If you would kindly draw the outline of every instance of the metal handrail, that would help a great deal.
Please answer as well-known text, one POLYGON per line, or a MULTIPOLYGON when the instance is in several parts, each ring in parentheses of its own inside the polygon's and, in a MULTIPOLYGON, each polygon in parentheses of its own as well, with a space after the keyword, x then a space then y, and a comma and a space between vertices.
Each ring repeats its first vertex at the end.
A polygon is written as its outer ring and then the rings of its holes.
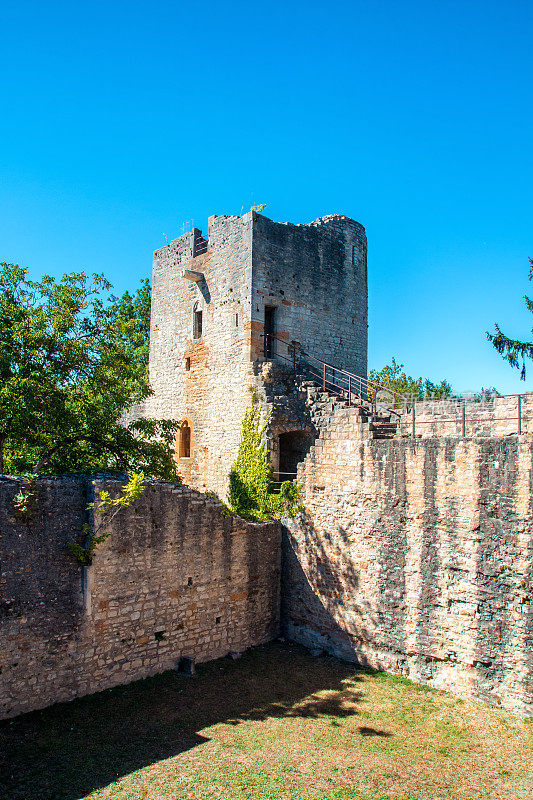
POLYGON ((297 476, 297 472, 287 472, 273 471, 272 474, 273 478, 272 483, 274 492, 279 493, 282 484, 287 481, 292 482, 297 476))
MULTIPOLYGON (((328 369, 332 370, 334 375, 340 374, 345 383, 359 385, 360 389, 358 394, 362 394, 364 389, 367 400, 370 393, 372 393, 372 397, 376 397, 379 391, 383 391, 392 396, 394 402, 407 406, 410 401, 405 397, 396 391, 383 386, 376 382, 350 372, 341 368, 335 367, 314 356, 308 354, 304 354, 308 358, 321 364, 323 373, 327 373, 328 369)), ((397 414, 394 409, 390 409, 393 413, 397 414)), ((317 375, 323 378, 323 376, 317 375)))
POLYGON ((378 406, 385 406, 387 413, 400 417, 401 413, 382 401, 378 401, 378 392, 383 391, 392 397, 392 406, 397 404, 407 409, 410 400, 397 392, 349 371, 335 366, 305 351, 299 343, 294 341, 290 342, 273 334, 264 333, 264 350, 266 358, 280 358, 291 363, 295 374, 305 361, 310 376, 322 384, 324 391, 331 390, 347 396, 349 406, 355 397, 359 405, 364 407, 372 413, 372 421, 377 415, 378 406), (285 346, 287 350, 286 356, 272 345, 278 342, 285 346))
MULTIPOLYGON (((417 399, 409 398, 395 391, 342 368, 336 367, 304 350, 300 343, 295 341, 289 342, 273 334, 265 334, 265 356, 279 358, 292 363, 295 375, 304 362, 310 376, 321 384, 324 391, 329 390, 347 397, 350 406, 353 398, 372 415, 371 421, 375 423, 378 407, 385 408, 386 412, 400 418, 404 415, 385 402, 377 400, 378 391, 382 391, 392 396, 393 405, 402 406, 406 413, 410 409, 411 436, 415 439, 415 426, 436 424, 443 422, 460 421, 462 437, 465 437, 467 416, 465 399, 461 403, 461 416, 428 420, 417 420, 415 413, 417 399), (273 350, 272 342, 279 342, 287 348, 287 356, 273 350)), ((501 396, 502 397, 516 397, 517 409, 517 416, 503 418, 517 421, 517 433, 521 435, 523 427, 522 394, 501 396)), ((460 398, 446 398, 459 402, 460 398)))

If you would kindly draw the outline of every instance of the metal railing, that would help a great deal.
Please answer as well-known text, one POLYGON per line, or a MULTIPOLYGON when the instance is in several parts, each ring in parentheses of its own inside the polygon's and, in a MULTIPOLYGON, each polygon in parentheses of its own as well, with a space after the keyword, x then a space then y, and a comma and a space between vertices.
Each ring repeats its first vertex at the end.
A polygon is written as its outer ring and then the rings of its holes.
MULTIPOLYGON (((521 434, 523 430, 523 394, 499 396, 500 399, 516 397, 516 416, 488 419, 468 415, 465 400, 461 401, 461 406, 457 415, 446 417, 436 416, 432 419, 418 420, 416 416, 416 403, 422 401, 405 396, 378 383, 333 365, 307 352, 299 342, 266 333, 264 337, 264 356, 269 359, 279 359, 290 365, 295 375, 304 375, 320 385, 322 389, 338 395, 347 401, 349 405, 360 406, 374 424, 379 418, 396 416, 398 422, 408 422, 412 438, 416 437, 417 427, 424 425, 437 425, 442 423, 459 422, 462 437, 466 436, 467 422, 473 423, 517 421, 516 433, 521 434)), ((442 402, 454 402, 454 398, 447 398, 442 402)), ((472 401, 473 405, 479 406, 478 402, 472 401)))
POLYGON ((272 484, 272 488, 275 493, 278 493, 282 484, 287 481, 294 481, 297 476, 297 472, 287 472, 273 471, 272 473, 273 479, 272 484))
POLYGON ((414 439, 416 435, 416 428, 425 425, 439 425, 449 423, 460 424, 461 437, 466 438, 467 423, 474 425, 490 424, 494 427, 497 423, 516 422, 516 434, 521 435, 523 431, 523 412, 522 408, 523 400, 523 394, 512 394, 510 395, 497 395, 498 399, 516 398, 516 416, 483 416, 483 410, 479 402, 460 400, 452 397, 444 399, 442 403, 456 403, 459 407, 459 413, 449 416, 440 416, 436 413, 432 419, 416 419, 416 406, 414 402, 411 411, 411 434, 414 439), (467 414, 467 406, 482 413, 474 414, 467 414))
POLYGON ((193 246, 193 258, 206 253, 208 249, 208 240, 198 238, 194 241, 193 246))
POLYGON ((412 402, 408 398, 375 382, 364 377, 333 365, 304 350, 300 342, 283 339, 276 335, 266 333, 264 337, 264 356, 269 359, 280 359, 291 365, 294 374, 302 374, 321 385, 324 391, 329 391, 340 396, 347 401, 349 406, 359 406, 365 410, 375 422, 378 415, 384 416, 392 414, 399 418, 412 402))

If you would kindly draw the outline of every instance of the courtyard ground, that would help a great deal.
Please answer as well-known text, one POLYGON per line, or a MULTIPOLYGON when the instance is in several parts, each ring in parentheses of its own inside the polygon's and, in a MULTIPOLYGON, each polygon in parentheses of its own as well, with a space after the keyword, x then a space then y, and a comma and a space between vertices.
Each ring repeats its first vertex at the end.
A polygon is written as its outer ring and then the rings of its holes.
POLYGON ((284 642, 251 650, 238 660, 225 659, 200 666, 194 679, 169 673, 0 723, 0 799, 7 800, 276 800, 494 800, 530 800, 533 796, 533 725, 499 709, 467 701, 384 674, 355 670, 353 666, 329 657, 312 657, 305 649, 284 642))

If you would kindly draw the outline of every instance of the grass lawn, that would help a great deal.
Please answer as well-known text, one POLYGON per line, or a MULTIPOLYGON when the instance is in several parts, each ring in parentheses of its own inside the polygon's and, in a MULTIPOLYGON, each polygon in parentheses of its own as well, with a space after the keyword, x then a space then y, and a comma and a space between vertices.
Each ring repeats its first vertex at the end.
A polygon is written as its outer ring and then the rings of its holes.
POLYGON ((363 671, 329 657, 312 658, 304 648, 278 643, 252 650, 236 661, 226 659, 200 666, 194 680, 169 673, 0 723, 0 800, 216 800, 274 800, 283 799, 320 800, 517 800, 533 798, 533 725, 492 707, 465 701, 391 676, 363 671))

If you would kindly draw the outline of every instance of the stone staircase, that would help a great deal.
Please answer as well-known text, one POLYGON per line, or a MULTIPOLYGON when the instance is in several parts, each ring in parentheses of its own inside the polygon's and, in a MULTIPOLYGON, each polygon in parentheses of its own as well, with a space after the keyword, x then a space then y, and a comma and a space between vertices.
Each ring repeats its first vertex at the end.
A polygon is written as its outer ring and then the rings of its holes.
POLYGON ((391 414, 387 415, 379 415, 374 421, 369 424, 373 439, 390 439, 395 438, 398 430, 398 423, 391 419, 391 414))
POLYGON ((312 422, 319 433, 325 429, 329 428, 337 422, 350 420, 363 426, 363 435, 366 431, 370 439, 391 439, 396 436, 398 427, 391 414, 383 410, 378 411, 376 418, 372 421, 372 412, 369 404, 357 405, 349 404, 347 399, 327 389, 325 390, 318 383, 303 376, 298 379, 298 385, 300 396, 304 400, 312 422))

